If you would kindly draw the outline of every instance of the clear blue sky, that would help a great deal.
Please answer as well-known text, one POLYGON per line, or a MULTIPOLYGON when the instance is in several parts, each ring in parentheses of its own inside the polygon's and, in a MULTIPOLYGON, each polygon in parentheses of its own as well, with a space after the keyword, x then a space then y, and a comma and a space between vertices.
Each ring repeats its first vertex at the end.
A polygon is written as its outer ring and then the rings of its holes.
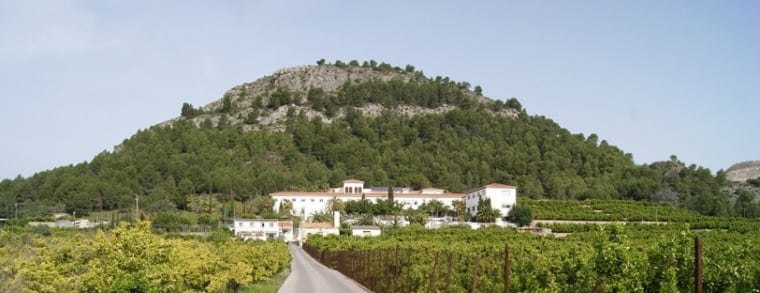
POLYGON ((401 66, 412 64, 429 75, 440 75, 482 86, 486 96, 502 99, 517 97, 530 113, 550 117, 574 133, 595 134, 631 154, 639 164, 668 159, 674 153, 683 161, 707 167, 714 172, 739 161, 760 159, 760 1, 478 1, 321 1, 50 1, 2 0, 0 8, 0 178, 25 177, 54 167, 87 161, 103 150, 109 150, 139 130, 179 115, 182 102, 204 105, 220 98, 227 89, 271 73, 280 68, 313 63, 318 59, 375 60, 401 66))

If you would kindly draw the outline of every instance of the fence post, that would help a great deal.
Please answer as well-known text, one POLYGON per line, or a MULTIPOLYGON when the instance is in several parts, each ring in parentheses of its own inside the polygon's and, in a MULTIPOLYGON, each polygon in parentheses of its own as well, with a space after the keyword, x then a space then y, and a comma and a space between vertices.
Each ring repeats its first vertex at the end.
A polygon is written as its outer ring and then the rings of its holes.
POLYGON ((431 292, 432 286, 433 286, 435 277, 436 269, 438 263, 440 251, 436 251, 435 258, 432 269, 427 288, 426 287, 426 292, 431 292))
POLYGON ((338 271, 345 275, 346 275, 345 264, 345 251, 341 250, 337 252, 337 262, 336 266, 338 271))
POLYGON ((406 277, 407 281, 406 288, 406 293, 411 292, 411 280, 410 276, 411 264, 411 248, 408 248, 407 251, 407 275, 406 277))
POLYGON ((374 291, 378 291, 377 288, 377 283, 379 271, 378 258, 379 260, 379 249, 378 251, 377 249, 372 251, 371 256, 371 271, 372 285, 371 289, 374 291))
POLYGON ((399 246, 397 243, 394 253, 394 258, 393 275, 391 279, 391 289, 392 291, 396 291, 396 284, 395 280, 398 278, 400 262, 399 264, 399 246))
POLYGON ((388 292, 388 286, 389 286, 391 282, 391 278, 388 276, 390 272, 388 264, 389 256, 390 258, 390 253, 388 253, 388 249, 383 249, 380 255, 381 256, 383 261, 383 266, 382 264, 383 271, 381 272, 383 275, 383 280, 384 281, 380 282, 380 287, 383 287, 383 290, 380 290, 380 292, 388 292))
POLYGON ((504 291, 505 293, 509 293, 510 291, 510 266, 509 251, 509 247, 508 243, 505 243, 504 254, 504 291))
POLYGON ((449 286, 451 281, 452 267, 452 254, 450 250, 447 254, 448 255, 447 274, 445 284, 445 288, 444 292, 449 292, 449 286))
POLYGON ((474 259, 473 278, 472 282, 471 291, 469 292, 473 293, 477 292, 476 288, 477 288, 478 275, 479 263, 479 255, 476 255, 474 259))
POLYGON ((700 237, 695 237, 695 253, 694 266, 695 264, 694 273, 695 284, 694 291, 696 293, 702 293, 702 265, 703 267, 702 258, 702 243, 700 237))
POLYGON ((358 254, 358 260, 359 264, 358 269, 360 270, 358 274, 359 277, 361 281, 359 282, 365 286, 367 285, 365 279, 366 264, 365 255, 365 251, 359 251, 358 254))

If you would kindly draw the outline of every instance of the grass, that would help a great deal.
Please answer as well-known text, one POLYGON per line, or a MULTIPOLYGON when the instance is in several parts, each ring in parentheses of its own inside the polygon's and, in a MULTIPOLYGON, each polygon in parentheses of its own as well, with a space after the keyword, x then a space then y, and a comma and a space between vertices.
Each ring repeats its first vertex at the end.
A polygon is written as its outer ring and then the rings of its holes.
POLYGON ((241 291, 244 293, 276 293, 282 285, 286 279, 288 274, 284 272, 283 273, 277 274, 270 279, 270 280, 259 283, 254 284, 247 288, 241 291))

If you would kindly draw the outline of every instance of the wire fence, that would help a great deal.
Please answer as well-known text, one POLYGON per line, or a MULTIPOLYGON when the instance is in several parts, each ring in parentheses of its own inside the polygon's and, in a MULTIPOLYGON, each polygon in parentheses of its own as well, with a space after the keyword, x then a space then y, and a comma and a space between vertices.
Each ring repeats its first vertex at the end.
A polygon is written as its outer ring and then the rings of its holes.
MULTIPOLYGON (((396 247, 391 249, 355 250, 342 250, 338 251, 320 250, 305 243, 303 248, 310 256, 324 265, 340 272, 373 292, 510 292, 510 249, 507 243, 502 251, 487 251, 474 254, 448 251, 417 249, 396 247)), ((694 293, 702 293, 702 241, 695 236, 694 247, 694 293)), ((605 292, 603 282, 599 281, 591 291, 599 293, 605 292)))

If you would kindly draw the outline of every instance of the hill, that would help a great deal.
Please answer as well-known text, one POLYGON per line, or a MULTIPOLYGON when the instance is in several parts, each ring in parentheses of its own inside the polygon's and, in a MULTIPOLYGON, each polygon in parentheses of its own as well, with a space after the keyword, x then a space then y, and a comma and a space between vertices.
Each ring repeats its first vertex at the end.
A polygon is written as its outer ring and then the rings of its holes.
POLYGON ((730 199, 737 196, 726 189, 725 174, 712 175, 709 169, 683 163, 676 159, 647 165, 636 165, 630 155, 594 135, 573 134, 547 117, 529 114, 515 97, 503 101, 482 96, 481 87, 439 76, 428 77, 410 65, 402 68, 372 61, 327 64, 321 59, 316 66, 305 66, 280 70, 269 76, 230 89, 218 100, 202 107, 184 104, 178 117, 137 133, 110 152, 105 151, 87 162, 38 173, 30 177, 0 181, 0 204, 10 207, 18 202, 23 215, 76 211, 78 215, 104 210, 126 210, 132 207, 136 195, 141 196, 140 204, 148 209, 193 209, 202 195, 222 203, 234 199, 246 203, 246 212, 262 214, 271 206, 262 195, 279 190, 322 190, 351 176, 374 186, 440 187, 456 193, 492 182, 501 182, 519 186, 519 194, 536 198, 581 199, 627 199, 664 201, 712 215, 730 215, 735 213, 730 199))
POLYGON ((726 175, 728 180, 738 182, 744 182, 748 180, 760 178, 760 161, 747 161, 743 162, 737 163, 729 167, 726 171, 726 175))

